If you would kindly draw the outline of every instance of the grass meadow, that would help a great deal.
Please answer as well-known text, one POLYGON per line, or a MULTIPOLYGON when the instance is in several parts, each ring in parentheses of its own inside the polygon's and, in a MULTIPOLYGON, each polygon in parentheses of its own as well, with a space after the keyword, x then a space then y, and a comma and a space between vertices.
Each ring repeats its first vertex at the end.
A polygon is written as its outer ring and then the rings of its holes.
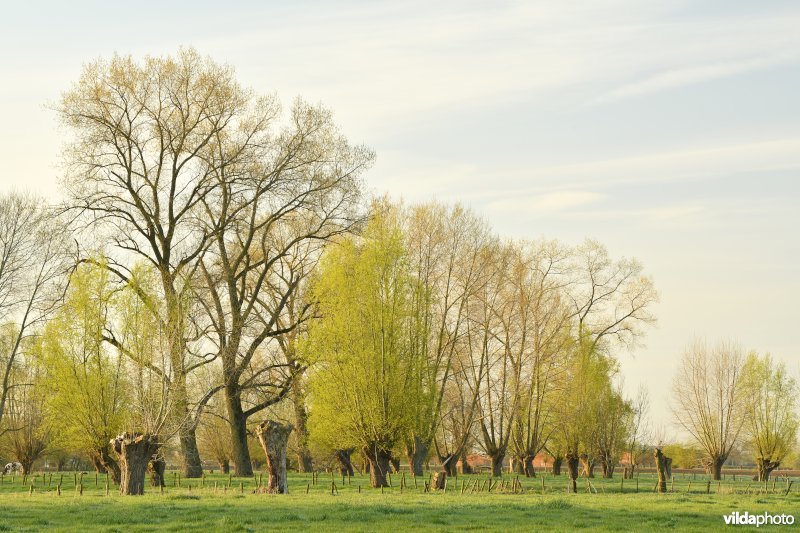
MULTIPOLYGON (((371 489, 367 476, 333 477, 334 493, 330 474, 291 474, 289 496, 258 493, 261 477, 244 479, 209 473, 203 480, 183 480, 170 471, 164 492, 149 486, 144 497, 120 497, 111 486, 106 496, 105 477, 89 473, 83 475, 66 473, 36 474, 24 480, 20 475, 3 477, 0 487, 0 531, 231 531, 293 531, 300 530, 355 531, 417 530, 428 531, 484 530, 503 531, 561 531, 585 529, 604 531, 641 531, 665 528, 677 531, 705 531, 711 529, 727 529, 722 516, 734 511, 771 514, 788 513, 800 515, 800 479, 779 478, 765 486, 742 476, 726 476, 725 481, 708 483, 704 475, 676 474, 667 494, 654 494, 655 479, 652 474, 641 474, 637 480, 605 479, 579 480, 579 494, 567 494, 567 477, 547 474, 527 479, 506 475, 503 481, 493 480, 490 491, 489 478, 480 474, 449 479, 446 492, 425 493, 422 478, 415 484, 411 476, 392 475, 392 488, 371 489)), ((736 526, 737 530, 756 530, 747 526, 736 526)), ((776 526, 762 526, 759 530, 780 528, 776 526)))

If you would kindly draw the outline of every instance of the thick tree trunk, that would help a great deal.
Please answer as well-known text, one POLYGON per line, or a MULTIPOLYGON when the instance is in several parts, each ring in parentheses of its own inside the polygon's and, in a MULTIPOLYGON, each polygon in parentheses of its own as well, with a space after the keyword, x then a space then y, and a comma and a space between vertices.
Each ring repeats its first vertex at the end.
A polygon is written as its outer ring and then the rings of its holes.
POLYGON ((757 458, 758 476, 758 481, 762 482, 766 482, 768 481, 772 471, 780 466, 780 463, 771 461, 769 458, 757 458))
POLYGON ((287 451, 288 439, 293 427, 290 423, 285 425, 274 421, 268 420, 258 426, 258 436, 266 455, 269 477, 267 491, 271 493, 288 494, 287 466, 287 451))
POLYGON ((443 456, 438 456, 443 469, 449 476, 455 476, 457 473, 457 458, 456 454, 451 454, 443 456))
POLYGON ((155 487, 166 487, 164 476, 166 464, 163 458, 156 456, 154 456, 151 460, 148 466, 148 470, 150 473, 151 481, 151 485, 155 487))
POLYGON ((387 474, 389 473, 391 454, 387 451, 382 449, 374 445, 364 449, 363 452, 369 464, 370 481, 373 488, 378 488, 388 486, 387 479, 387 474))
POLYGON ((121 472, 119 463, 111 456, 109 447, 107 446, 101 449, 93 450, 89 455, 98 472, 108 473, 114 484, 119 484, 121 480, 121 472))
POLYGON ((563 461, 563 457, 554 457, 553 460, 552 468, 552 472, 554 476, 558 476, 561 475, 561 469, 563 461))
POLYGON ((444 490, 446 485, 447 473, 444 471, 435 473, 433 477, 431 483, 431 490, 444 490))
POLYGON ((466 450, 462 450, 460 457, 461 469, 461 474, 468 475, 473 473, 473 467, 469 464, 466 450))
POLYGON ((509 474, 515 474, 524 475, 525 472, 524 457, 515 455, 511 459, 509 466, 509 474))
MULTIPOLYGON (((292 400, 294 409, 296 430, 298 469, 301 472, 307 473, 313 471, 313 461, 311 453, 308 446, 309 434, 307 427, 307 413, 305 405, 305 399, 301 388, 300 375, 293 382, 292 400)), ((352 476, 352 465, 350 464, 349 470, 352 476)))
POLYGON ((147 435, 125 433, 120 435, 110 442, 118 456, 122 474, 120 488, 120 495, 139 495, 144 494, 145 477, 149 462, 153 456, 161 447, 156 436, 147 434, 147 435))
POLYGON ((492 468, 492 475, 495 477, 502 477, 503 464, 505 457, 505 452, 497 450, 494 454, 490 455, 492 468))
POLYGON ((97 473, 105 473, 106 471, 104 466, 100 460, 99 456, 96 452, 92 452, 89 454, 89 458, 93 465, 97 473))
POLYGON ((232 459, 234 466, 234 472, 236 476, 249 477, 253 475, 253 469, 247 443, 247 418, 244 413, 240 397, 234 387, 225 387, 225 396, 231 433, 232 459))
POLYGON ((202 476, 202 466, 196 436, 196 427, 192 410, 189 404, 189 396, 187 390, 187 374, 185 370, 185 357, 187 349, 186 340, 184 336, 186 320, 183 302, 175 289, 175 276, 170 267, 161 264, 159 268, 161 275, 167 314, 166 332, 168 336, 168 352, 173 374, 170 387, 170 397, 172 408, 172 412, 176 420, 181 421, 178 431, 178 438, 182 463, 183 476, 187 478, 198 478, 202 476))
POLYGON ((577 454, 569 454, 565 457, 567 464, 568 472, 571 483, 571 492, 577 493, 577 480, 579 473, 580 459, 577 454))
POLYGON ((725 461, 726 460, 722 458, 717 457, 712 460, 710 467, 712 478, 714 480, 721 480, 721 473, 722 467, 725 461))
POLYGON ((429 454, 430 447, 430 443, 425 441, 416 435, 411 446, 407 446, 407 455, 411 472, 416 476, 420 476, 424 475, 424 466, 429 454))
POLYGON ((667 482, 668 478, 666 470, 666 461, 667 457, 663 454, 661 449, 656 448, 654 454, 656 465, 658 480, 658 492, 663 493, 667 492, 667 482))
POLYGON ((536 477, 534 463, 535 455, 526 455, 523 459, 523 472, 526 477, 536 477))
POLYGON ((199 478, 203 476, 202 464, 197 443, 195 427, 186 427, 181 429, 179 436, 183 465, 183 475, 187 478, 199 478))
POLYGON ((230 473, 230 463, 228 459, 218 460, 218 464, 220 468, 221 473, 226 474, 230 473))
POLYGON ((608 479, 613 478, 613 475, 615 467, 612 461, 605 457, 601 457, 602 477, 608 479))
POLYGON ((580 461, 583 473, 588 478, 594 478, 594 469, 596 464, 594 459, 589 458, 588 454, 580 454, 580 461))
POLYGON ((400 471, 400 459, 392 455, 389 460, 392 474, 393 473, 399 473, 400 471))
POLYGON ((673 459, 669 457, 665 457, 665 471, 668 479, 672 478, 671 468, 673 460, 673 459))
POLYGON ((33 461, 26 458, 25 460, 19 461, 22 466, 22 475, 25 476, 29 475, 32 471, 33 461))
POLYGON ((334 454, 339 464, 339 469, 340 475, 345 476, 354 476, 354 470, 352 465, 351 456, 354 450, 351 448, 349 449, 342 449, 334 450, 334 454))
POLYGON ((298 471, 300 472, 309 473, 313 471, 313 457, 310 451, 307 447, 304 449, 299 449, 297 454, 298 466, 298 471))

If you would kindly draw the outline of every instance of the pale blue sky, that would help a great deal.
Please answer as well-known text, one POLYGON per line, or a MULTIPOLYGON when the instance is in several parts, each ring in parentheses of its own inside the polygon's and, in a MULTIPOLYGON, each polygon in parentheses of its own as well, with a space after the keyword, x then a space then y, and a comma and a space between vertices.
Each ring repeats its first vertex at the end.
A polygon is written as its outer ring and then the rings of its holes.
POLYGON ((499 232, 516 237, 550 236, 574 244, 589 236, 604 242, 615 256, 637 256, 654 277, 663 298, 656 311, 661 322, 635 354, 620 354, 629 390, 644 382, 651 389, 654 423, 669 426, 668 387, 683 346, 695 335, 738 338, 745 347, 769 351, 800 371, 797 304, 800 300, 800 182, 800 3, 787 1, 598 1, 586 2, 350 2, 295 2, 288 6, 257 2, 141 2, 113 5, 108 2, 29 2, 5 5, 0 25, 0 191, 17 186, 55 195, 60 138, 52 113, 45 108, 77 77, 83 62, 114 53, 170 53, 184 44, 236 67, 239 79, 259 92, 277 92, 287 104, 296 94, 330 106, 348 137, 375 147, 379 159, 367 178, 371 189, 414 200, 435 198, 466 203, 485 215, 499 232))

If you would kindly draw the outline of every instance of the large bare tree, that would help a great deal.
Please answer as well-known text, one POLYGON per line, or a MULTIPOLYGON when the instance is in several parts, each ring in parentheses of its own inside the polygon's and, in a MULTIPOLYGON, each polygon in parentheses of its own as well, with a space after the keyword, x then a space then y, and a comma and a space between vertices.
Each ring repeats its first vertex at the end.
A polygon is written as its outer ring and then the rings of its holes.
POLYGON ((648 420, 649 404, 650 406, 649 394, 646 388, 641 384, 636 395, 630 402, 631 409, 625 421, 626 427, 625 435, 626 433, 625 451, 627 458, 628 465, 624 472, 626 477, 632 479, 635 471, 647 450, 647 442, 651 435, 648 420))
POLYGON ((516 410, 511 446, 518 472, 531 476, 535 475, 533 464, 534 459, 547 443, 555 428, 555 396, 559 377, 564 372, 565 360, 563 353, 569 343, 570 309, 564 300, 564 290, 568 283, 568 250, 554 241, 519 242, 520 259, 517 288, 525 308, 517 322, 519 328, 524 330, 525 345, 515 379, 520 382, 520 399, 516 410))
MULTIPOLYGON (((568 374, 566 379, 584 382, 575 384, 565 383, 563 391, 571 391, 575 395, 586 394, 586 386, 595 383, 579 375, 594 364, 613 368, 615 364, 615 351, 622 348, 634 348, 644 335, 645 327, 656 322, 652 308, 659 298, 651 278, 643 273, 643 266, 635 259, 622 258, 617 260, 612 259, 604 245, 592 240, 587 240, 573 251, 572 280, 567 290, 568 297, 572 304, 573 316, 573 337, 576 346, 573 352, 578 355, 579 364, 572 368, 583 369, 576 373, 568 374)), ((566 409, 566 419, 561 421, 562 433, 570 436, 562 442, 573 485, 581 455, 585 455, 586 466, 590 471, 596 450, 591 448, 597 440, 591 435, 593 418, 584 416, 586 411, 592 411, 587 398, 567 397, 564 402, 574 402, 581 416, 570 416, 566 409), (584 424, 588 427, 570 427, 576 424, 584 424)))
POLYGON ((12 389, 20 385, 14 383, 13 374, 16 366, 20 365, 25 347, 32 345, 28 341, 56 308, 63 292, 63 285, 68 264, 65 245, 67 236, 63 227, 58 227, 58 221, 43 199, 21 193, 12 193, 0 196, 0 324, 2 341, 0 342, 0 435, 15 427, 4 423, 6 408, 12 389))
POLYGON ((119 56, 87 64, 76 84, 64 94, 56 110, 70 134, 65 153, 66 173, 64 184, 69 206, 80 213, 88 234, 111 245, 109 267, 122 281, 130 281, 133 263, 144 260, 156 270, 160 282, 155 295, 140 291, 140 297, 155 311, 155 300, 166 304, 158 310, 163 330, 170 332, 169 353, 173 407, 176 417, 185 421, 179 435, 184 475, 197 478, 202 472, 195 434, 200 397, 193 396, 186 383, 191 372, 210 360, 192 348, 192 322, 187 314, 193 291, 192 282, 199 261, 218 229, 205 223, 202 202, 216 190, 220 167, 238 162, 251 142, 263 132, 262 124, 272 111, 234 81, 232 69, 202 57, 190 49, 181 49, 175 57, 148 57, 141 61, 119 56), (223 159, 219 156, 219 138, 226 137, 229 145, 223 159))
POLYGON ((478 421, 479 443, 492 462, 493 476, 501 476, 503 464, 508 452, 515 417, 521 398, 522 384, 520 378, 523 354, 527 341, 518 321, 524 318, 525 296, 520 292, 516 277, 519 273, 519 256, 511 243, 497 243, 495 260, 491 265, 491 279, 483 286, 473 319, 476 323, 474 342, 477 346, 475 350, 486 363, 486 369, 478 385, 480 389, 479 396, 480 416, 478 421))
POLYGON ((35 383, 39 377, 40 371, 36 364, 26 365, 15 369, 13 380, 14 385, 8 397, 8 419, 13 429, 7 433, 6 437, 13 456, 22 466, 22 472, 26 475, 31 473, 33 465, 47 450, 51 443, 50 435, 54 428, 46 418, 42 397, 35 388, 35 383))
POLYGON ((736 442, 745 421, 743 407, 746 400, 742 394, 742 369, 744 357, 741 347, 732 341, 721 341, 711 347, 703 340, 695 340, 686 347, 673 383, 673 412, 676 422, 688 432, 705 452, 706 467, 716 481, 721 479, 721 470, 736 442))
MULTIPOLYGON (((492 238, 487 225, 473 213, 460 206, 449 207, 435 202, 412 207, 406 211, 406 246, 409 251, 409 263, 419 286, 413 296, 415 325, 409 331, 412 336, 411 345, 421 361, 412 391, 414 415, 405 444, 410 467, 415 475, 422 475, 424 464, 430 452, 443 412, 451 416, 457 413, 446 408, 445 395, 458 367, 458 354, 466 336, 470 302, 475 298, 484 277, 483 272, 491 258, 484 250, 492 238)), ((440 447, 440 458, 446 471, 453 472, 458 456, 452 452, 443 454, 440 447)), ((471 408, 459 410, 463 417, 471 408)))
POLYGON ((212 245, 200 262, 210 335, 222 365, 222 384, 231 430, 234 466, 237 475, 252 475, 252 468, 247 445, 247 419, 283 399, 297 382, 294 375, 301 366, 290 353, 293 332, 311 317, 310 303, 302 303, 297 296, 300 287, 313 269, 325 244, 338 235, 352 231, 365 219, 361 196, 360 176, 373 160, 373 152, 362 146, 352 146, 339 132, 329 111, 297 100, 293 106, 287 124, 282 127, 274 122, 278 116, 277 104, 265 100, 261 130, 246 140, 233 142, 222 132, 214 139, 213 168, 215 191, 202 199, 212 245))

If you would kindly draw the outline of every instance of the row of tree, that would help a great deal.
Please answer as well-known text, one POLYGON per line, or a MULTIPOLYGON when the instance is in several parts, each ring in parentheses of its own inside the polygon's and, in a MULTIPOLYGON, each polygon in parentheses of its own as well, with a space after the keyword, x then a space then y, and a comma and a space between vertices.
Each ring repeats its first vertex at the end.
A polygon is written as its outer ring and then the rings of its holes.
POLYGON ((797 398, 800 391, 797 381, 787 371, 784 363, 775 362, 769 354, 761 355, 753 351, 746 355, 739 345, 731 341, 722 341, 711 347, 704 341, 697 340, 687 347, 673 383, 673 407, 676 422, 688 432, 702 451, 701 463, 712 475, 714 479, 720 479, 722 466, 728 459, 737 442, 742 442, 753 453, 760 481, 768 480, 771 472, 777 468, 795 451, 799 423, 797 398))
POLYGON ((432 452, 451 474, 459 458, 464 466, 467 452, 477 446, 491 458, 493 474, 500 475, 506 459, 511 458, 519 471, 534 476, 533 458, 547 449, 559 463, 565 459, 572 479, 577 478, 581 460, 590 474, 597 463, 609 477, 627 443, 636 438, 637 411, 615 385, 617 366, 612 351, 636 341, 642 326, 654 321, 648 307, 657 299, 652 284, 636 261, 610 259, 604 247, 590 241, 574 249, 552 241, 509 241, 496 238, 481 220, 461 208, 431 204, 408 207, 378 203, 363 233, 340 239, 326 252, 309 288, 309 300, 315 303, 320 318, 310 323, 298 351, 312 364, 308 373, 311 437, 338 451, 359 450, 367 457, 375 486, 381 486, 393 456, 403 453, 417 476, 432 452))
MULTIPOLYGON (((519 472, 534 476, 533 459, 544 452, 552 456, 556 473, 565 462, 574 488, 580 471, 592 476, 597 463, 609 478, 624 452, 635 466, 645 449, 647 395, 628 400, 622 395, 616 355, 636 345, 653 318, 656 291, 637 260, 611 258, 603 245, 589 240, 575 248, 553 241, 513 241, 500 238, 470 210, 434 203, 410 206, 365 198, 361 176, 374 160, 370 149, 349 143, 339 132, 329 111, 297 100, 285 118, 274 96, 259 97, 236 84, 231 69, 184 49, 174 57, 134 59, 125 56, 89 64, 56 109, 69 134, 64 153, 63 202, 53 207, 34 197, 14 193, 0 198, 0 356, 3 378, 0 394, 0 436, 26 469, 49 447, 84 454, 120 482, 122 493, 142 493, 147 464, 159 477, 169 448, 175 447, 186 478, 202 476, 201 447, 224 469, 232 462, 236 475, 252 476, 254 436, 260 440, 270 465, 272 490, 284 491, 285 438, 292 429, 300 470, 308 471, 325 455, 336 458, 344 472, 352 471, 351 455, 357 451, 366 458, 374 486, 384 486, 389 469, 403 455, 416 475, 433 456, 449 475, 476 448, 490 457, 495 475, 509 459, 519 472), (290 422, 255 425, 266 415, 290 422)), ((699 425, 743 424, 763 413, 738 407, 709 414, 699 425)), ((676 390, 676 397, 691 414, 679 417, 682 423, 702 416, 703 406, 676 390)), ((729 439, 718 448, 706 447, 708 455, 724 462, 729 439)), ((762 455, 769 465, 781 460, 767 444, 762 455)), ((775 401, 773 389, 764 389, 764 406, 775 401)), ((783 438, 791 449, 796 425, 783 438)), ((697 383, 711 383, 712 376, 698 374, 697 383)), ((737 376, 735 399, 745 389, 737 376)))
MULTIPOLYGON (((610 476, 632 423, 641 418, 612 384, 617 365, 607 348, 637 338, 635 323, 652 321, 645 308, 656 296, 636 261, 611 261, 603 247, 592 241, 572 250, 555 242, 511 242, 499 240, 479 218, 462 208, 431 204, 405 208, 382 200, 373 204, 369 221, 362 232, 330 237, 325 254, 316 243, 303 243, 301 256, 286 254, 278 272, 265 277, 258 303, 266 312, 242 331, 265 336, 257 347, 231 353, 230 362, 249 365, 238 381, 248 393, 237 398, 251 407, 245 410, 231 400, 228 361, 221 350, 232 321, 205 264, 203 274, 181 281, 183 295, 176 309, 163 294, 163 277, 156 266, 138 260, 127 267, 105 255, 71 257, 64 246, 52 262, 57 266, 52 288, 42 287, 44 313, 30 326, 9 324, 6 339, 17 341, 5 359, 9 385, 3 389, 12 401, 6 429, 17 443, 15 455, 27 469, 46 447, 85 452, 97 466, 123 482, 128 461, 113 453, 117 434, 130 435, 125 445, 153 441, 139 460, 145 463, 169 437, 176 436, 186 475, 193 475, 191 453, 185 442, 202 421, 215 436, 222 420, 230 435, 218 447, 221 464, 231 460, 238 474, 250 475, 247 417, 290 396, 294 405, 301 469, 311 469, 306 408, 311 408, 311 440, 336 454, 348 469, 351 451, 359 449, 369 460, 375 486, 384 484, 390 461, 401 449, 418 475, 434 450, 449 473, 477 444, 487 452, 499 476, 505 458, 512 456, 520 471, 533 476, 532 459, 549 445, 559 462, 565 457, 575 478, 580 457, 590 473, 598 460, 610 476), (184 361, 174 359, 175 342, 193 346, 184 361), (174 323, 184 324, 180 341, 175 341, 174 323)), ((20 205, 47 222, 54 215, 30 198, 12 196, 7 201, 20 205)), ((39 285, 16 282, 15 294, 39 285)), ((43 227, 43 235, 65 235, 48 227, 43 227)))

